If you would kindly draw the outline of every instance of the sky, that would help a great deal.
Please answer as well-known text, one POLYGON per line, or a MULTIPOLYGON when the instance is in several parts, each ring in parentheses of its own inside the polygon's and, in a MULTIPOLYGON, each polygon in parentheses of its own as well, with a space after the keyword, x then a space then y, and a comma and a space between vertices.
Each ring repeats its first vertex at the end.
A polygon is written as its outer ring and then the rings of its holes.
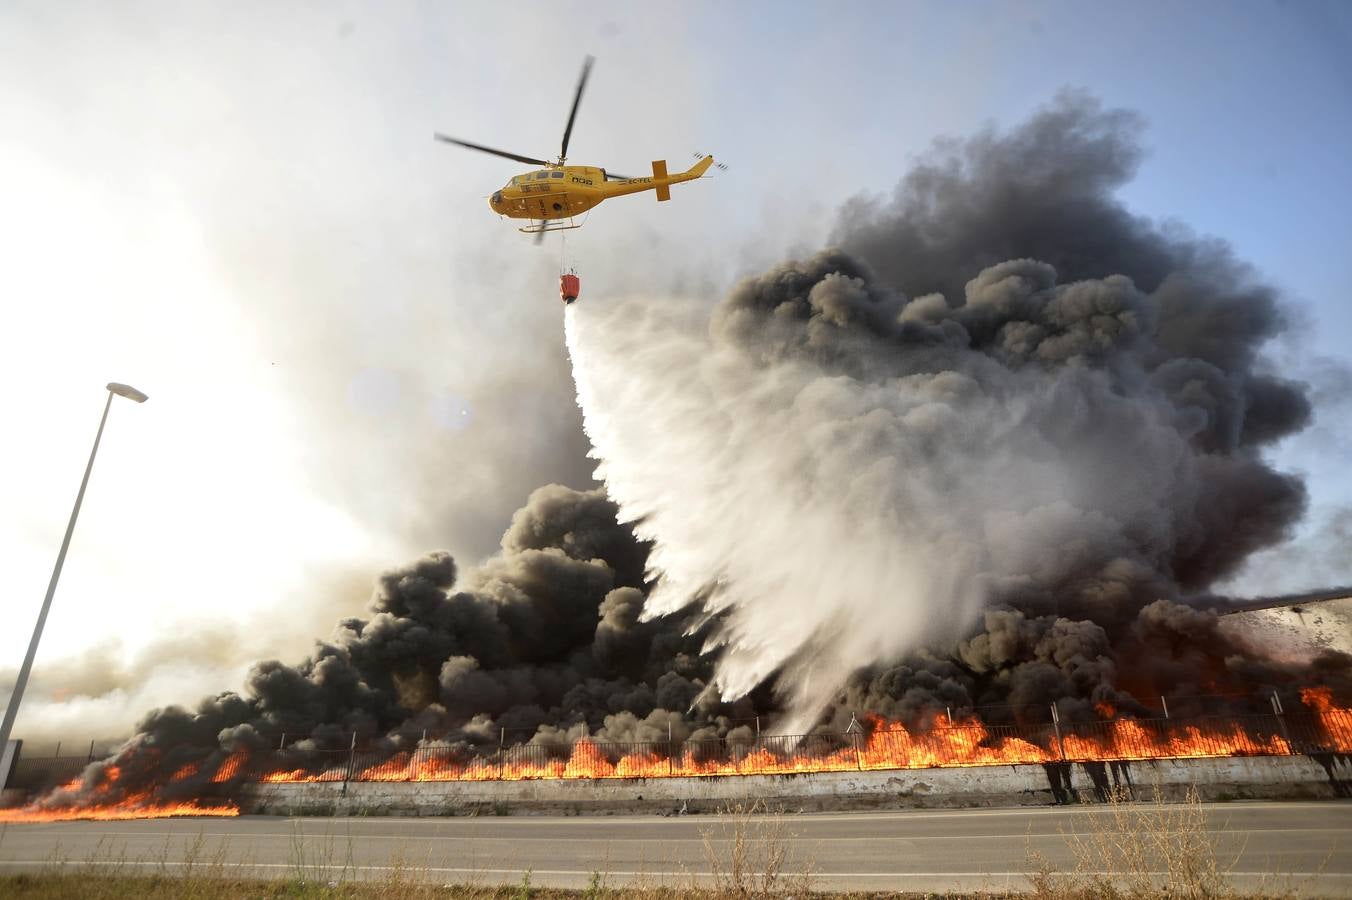
MULTIPOLYGON (((76 739, 128 710, 236 686, 248 659, 300 656, 339 616, 360 614, 375 573, 437 548, 469 564, 492 553, 511 514, 535 486, 555 481, 586 488, 591 476, 563 344, 556 280, 561 260, 582 274, 583 296, 704 294, 826 240, 841 204, 859 193, 884 197, 935 138, 1016 124, 1067 87, 1143 115, 1148 156, 1122 196, 1137 213, 1229 240, 1293 305, 1293 333, 1270 348, 1276 366, 1315 385, 1316 424, 1274 451, 1278 464, 1307 474, 1313 507, 1299 546, 1312 547, 1352 502, 1352 431, 1346 426, 1352 271, 1352 7, 1340 2, 1198 2, 1194 3, 687 3, 675 8, 626 3, 6 3, 0 13, 0 376, 8 386, 0 451, 0 561, 8 577, 0 633, 0 674, 18 667, 45 589, 110 380, 131 383, 151 396, 145 405, 115 402, 36 667, 37 710, 76 739), (538 248, 487 209, 486 196, 521 169, 511 162, 433 142, 434 130, 533 156, 554 157, 583 55, 598 57, 574 132, 569 161, 642 175, 655 158, 681 168, 705 151, 730 165, 714 178, 677 188, 659 208, 647 194, 606 203, 578 230, 538 248), (123 692, 100 703, 69 698, 99 672, 123 692)), ((1347 569, 1281 548, 1224 587, 1243 594, 1321 586, 1347 569)))

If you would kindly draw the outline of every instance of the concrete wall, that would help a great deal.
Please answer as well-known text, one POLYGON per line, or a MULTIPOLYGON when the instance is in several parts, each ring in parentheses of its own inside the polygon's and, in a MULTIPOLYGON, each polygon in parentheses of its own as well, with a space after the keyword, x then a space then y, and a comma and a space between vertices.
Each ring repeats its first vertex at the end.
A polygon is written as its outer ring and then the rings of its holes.
POLYGON ((1205 800, 1239 798, 1352 796, 1352 758, 1291 756, 1082 764, 1061 764, 727 777, 476 782, 372 782, 251 785, 241 798, 243 811, 288 815, 464 815, 704 812, 758 801, 790 811, 878 808, 1034 805, 1103 800, 1107 790, 1119 786, 1139 798, 1182 796, 1194 785, 1205 800))

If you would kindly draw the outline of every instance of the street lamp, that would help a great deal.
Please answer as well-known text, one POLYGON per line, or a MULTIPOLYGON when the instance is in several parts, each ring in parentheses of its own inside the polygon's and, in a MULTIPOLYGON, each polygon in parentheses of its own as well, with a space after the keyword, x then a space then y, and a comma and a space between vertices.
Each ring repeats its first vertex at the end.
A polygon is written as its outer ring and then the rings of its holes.
POLYGON ((0 757, 4 754, 29 676, 43 629, 45 624, 85 492, 114 394, 142 404, 148 396, 127 384, 109 383, 106 387, 109 393, 91 452, 60 549, 43 604, 23 663, 21 667, 0 728, 0 757))

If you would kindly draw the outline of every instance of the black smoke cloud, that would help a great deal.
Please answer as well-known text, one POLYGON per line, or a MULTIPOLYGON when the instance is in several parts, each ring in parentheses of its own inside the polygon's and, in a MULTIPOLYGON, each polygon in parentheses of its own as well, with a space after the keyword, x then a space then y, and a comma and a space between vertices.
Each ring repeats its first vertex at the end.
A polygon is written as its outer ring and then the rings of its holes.
MULTIPOLYGON (((938 406, 980 410, 976 397, 1018 414, 1002 452, 1023 459, 1070 448, 1092 458, 1101 477, 1076 487, 1081 506, 1069 520, 1061 508, 1034 509, 991 540, 1019 565, 992 564, 986 608, 962 637, 870 662, 849 675, 816 722, 838 730, 855 714, 874 713, 910 721, 981 707, 991 721, 1042 721, 1054 700, 1070 718, 1093 718, 1100 703, 1141 711, 1137 698, 1169 693, 1251 692, 1311 678, 1352 690, 1349 659, 1330 654, 1302 673, 1282 667, 1220 632, 1216 614, 1189 608, 1185 598, 1235 571, 1248 555, 1285 537, 1306 509, 1304 485, 1264 462, 1262 448, 1302 428, 1312 412, 1302 385, 1275 377, 1263 363, 1263 345, 1285 327, 1279 296, 1222 243, 1133 215, 1113 196, 1141 161, 1138 118, 1068 93, 1018 128, 938 144, 885 200, 861 198, 845 206, 831 249, 747 279, 717 305, 707 337, 759 367, 799 362, 820 369, 823 379, 885 391, 899 379, 924 386, 938 406), (1131 477, 1117 483, 1116 472, 1146 472, 1158 484, 1142 499, 1131 477), (1041 401, 1019 404, 1033 384, 1041 401)), ((712 691, 723 619, 698 608, 645 621, 650 553, 604 492, 541 487, 512 519, 496 556, 466 575, 442 552, 381 576, 366 617, 347 619, 298 666, 269 660, 254 667, 243 694, 220 694, 191 711, 173 708, 150 713, 117 761, 156 759, 146 777, 190 757, 218 760, 231 750, 272 748, 282 733, 302 737, 295 752, 343 749, 352 736, 391 751, 416 744, 424 733, 470 748, 494 746, 505 728, 513 740, 560 745, 584 732, 619 741, 738 734, 752 716, 777 713, 784 699, 771 690, 779 670, 731 704, 712 691)), ((907 452, 943 455, 956 420, 940 423, 907 452)), ((940 473, 955 491, 971 472, 939 466, 940 473)), ((829 552, 850 554, 845 540, 829 552)))
MULTIPOLYGON (((728 303, 748 340, 757 319, 797 319, 800 347, 830 349, 861 333, 888 346, 887 363, 909 372, 974 368, 994 360, 998 377, 1035 366, 1073 380, 1095 375, 1113 396, 1146 395, 1168 411, 1168 425, 1186 438, 1191 458, 1187 502, 1157 512, 1162 529, 1125 529, 1081 548, 1046 547, 1047 565, 1034 590, 1014 585, 1000 594, 978 632, 938 659, 923 655, 911 665, 858 675, 849 689, 847 703, 911 711, 927 705, 1006 704, 1013 715, 1039 718, 1049 701, 1088 716, 1085 701, 1108 700, 1130 710, 1135 696, 1266 690, 1314 680, 1352 689, 1348 658, 1330 653, 1303 672, 1263 662, 1261 650, 1223 636, 1215 612, 1195 610, 1179 601, 1236 571, 1250 554, 1286 539, 1305 511, 1306 493, 1299 478, 1276 471, 1259 455, 1264 447, 1303 428, 1312 418, 1306 386, 1270 374, 1262 348, 1288 325, 1276 291, 1219 240, 1198 238, 1179 225, 1161 226, 1126 210, 1113 195, 1134 173, 1141 158, 1138 116, 1104 109, 1085 95, 1068 94, 1008 135, 989 130, 966 142, 941 144, 901 181, 890 201, 858 199, 849 204, 834 235, 840 253, 797 268, 794 277, 819 285, 847 274, 818 309, 803 301, 813 286, 797 283, 787 296, 744 290, 728 303)), ((1084 417, 1109 440, 1133 441, 1091 405, 1044 424, 1052 436, 1084 417)))
POLYGON ((504 534, 501 552, 462 579, 449 553, 434 553, 379 577, 365 617, 342 619, 332 636, 296 666, 270 659, 252 667, 242 694, 230 692, 207 699, 191 710, 175 707, 153 711, 137 724, 137 734, 113 759, 90 766, 81 789, 56 791, 45 802, 52 806, 78 804, 87 796, 109 797, 108 767, 118 766, 127 792, 154 784, 158 801, 181 801, 211 790, 209 780, 229 754, 243 750, 255 755, 285 742, 293 757, 347 748, 355 734, 363 748, 396 750, 416 745, 425 736, 469 750, 498 744, 504 728, 512 742, 565 743, 586 731, 603 740, 666 740, 669 722, 676 737, 727 733, 733 718, 755 716, 752 704, 730 705, 704 700, 709 663, 699 653, 703 636, 689 621, 640 622, 646 549, 616 518, 615 506, 598 490, 580 491, 551 484, 535 491, 504 534), (206 761, 196 776, 170 779, 185 763, 206 761))
MULTIPOLYGON (((1178 688, 1216 692, 1297 683, 1300 673, 1244 663, 1262 655, 1222 637, 1213 615, 1188 609, 1187 598, 1236 573, 1251 554, 1289 538, 1308 504, 1303 481, 1268 464, 1262 452, 1312 420, 1306 385, 1276 376, 1263 348, 1289 324, 1277 293, 1223 243, 1131 214, 1114 196, 1141 160, 1138 118, 1071 92, 1015 130, 938 144, 885 200, 862 198, 847 204, 829 249, 744 280, 717 306, 703 338, 637 304, 610 316, 578 308, 570 342, 587 424, 612 495, 658 549, 656 613, 695 607, 723 616, 714 684, 731 697, 765 676, 765 658, 773 653, 782 700, 801 722, 825 714, 839 727, 854 710, 996 705, 1042 719, 1058 699, 1072 715, 1091 715, 1099 701, 1121 708, 1178 688), (745 518, 707 538, 664 494, 663 479, 703 485, 711 530, 745 505, 770 511, 750 540, 745 518), (658 452, 642 435, 679 432, 695 464, 658 452), (933 624, 969 618, 973 632, 950 644, 933 624), (845 706, 822 695, 850 674, 845 706), (889 646, 875 635, 890 620, 901 636, 889 646), (651 397, 658 426, 634 421, 651 397)), ((1331 657, 1315 666, 1323 678, 1347 669, 1348 659, 1331 657)))
POLYGON ((505 727, 524 738, 543 725, 565 728, 585 723, 604 735, 607 717, 621 712, 646 717, 667 705, 682 715, 704 687, 698 635, 685 635, 682 621, 639 623, 646 549, 616 520, 615 507, 600 491, 577 491, 553 484, 536 490, 503 536, 501 552, 459 582, 455 563, 447 553, 436 553, 380 577, 367 618, 343 620, 331 640, 297 668, 274 662, 260 665, 251 675, 247 691, 252 715, 237 725, 265 733, 310 734, 326 726, 371 737, 396 729, 395 744, 403 740, 397 727, 415 719, 419 730, 470 742, 505 727))

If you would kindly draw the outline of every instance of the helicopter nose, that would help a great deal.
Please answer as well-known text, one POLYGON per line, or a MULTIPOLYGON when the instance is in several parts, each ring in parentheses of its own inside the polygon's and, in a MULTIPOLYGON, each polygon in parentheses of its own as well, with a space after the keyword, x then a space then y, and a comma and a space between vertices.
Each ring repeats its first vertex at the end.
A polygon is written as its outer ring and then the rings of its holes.
POLYGON ((502 195, 501 191, 496 191, 490 198, 490 207, 495 211, 497 211, 502 199, 502 195))

